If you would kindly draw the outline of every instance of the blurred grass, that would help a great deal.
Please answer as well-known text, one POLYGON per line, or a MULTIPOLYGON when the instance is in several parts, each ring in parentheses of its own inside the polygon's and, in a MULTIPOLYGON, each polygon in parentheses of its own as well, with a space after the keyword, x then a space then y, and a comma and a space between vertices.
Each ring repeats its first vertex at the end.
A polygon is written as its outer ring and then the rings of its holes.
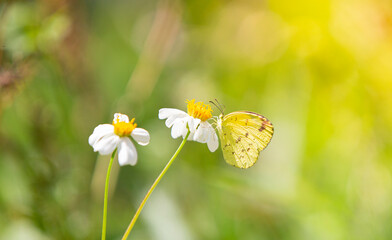
POLYGON ((148 202, 132 234, 131 239, 381 239, 392 238, 392 182, 391 178, 392 136, 392 3, 385 0, 306 1, 146 1, 57 1, 8 1, 0 3, 0 190, 0 239, 96 239, 100 237, 103 185, 108 157, 97 157, 86 141, 96 125, 110 122, 114 112, 122 112, 136 118, 138 125, 150 131, 151 143, 145 147, 138 146, 139 162, 135 167, 123 167, 113 174, 108 216, 108 239, 120 239, 144 194, 180 142, 170 138, 170 131, 156 116, 161 107, 185 108, 185 99, 207 101, 217 98, 226 106, 226 111, 249 110, 261 113, 271 120, 276 130, 271 143, 255 166, 245 171, 233 168, 224 162, 220 150, 210 153, 204 144, 189 142, 148 202))

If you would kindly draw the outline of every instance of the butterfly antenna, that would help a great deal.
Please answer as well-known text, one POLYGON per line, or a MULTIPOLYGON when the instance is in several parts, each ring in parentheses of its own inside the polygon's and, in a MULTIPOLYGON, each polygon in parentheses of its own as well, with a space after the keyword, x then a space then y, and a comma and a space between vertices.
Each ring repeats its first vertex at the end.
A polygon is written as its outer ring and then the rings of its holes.
POLYGON ((222 106, 216 98, 215 99, 216 102, 219 106, 219 110, 220 110, 223 115, 224 113, 225 108, 223 104, 222 106))
POLYGON ((220 104, 216 98, 214 103, 214 101, 209 101, 210 103, 217 107, 222 114, 224 114, 224 113, 220 104))
POLYGON ((213 101, 209 101, 209 102, 219 109, 220 110, 218 105, 214 102, 213 101))

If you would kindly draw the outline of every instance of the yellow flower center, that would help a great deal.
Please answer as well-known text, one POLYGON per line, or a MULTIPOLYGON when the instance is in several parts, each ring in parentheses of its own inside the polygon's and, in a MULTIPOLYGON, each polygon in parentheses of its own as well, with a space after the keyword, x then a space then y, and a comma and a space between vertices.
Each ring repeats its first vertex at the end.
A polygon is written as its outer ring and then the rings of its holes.
POLYGON ((137 126, 137 125, 138 124, 134 123, 135 118, 134 118, 129 122, 122 121, 118 118, 113 120, 114 132, 115 134, 121 137, 130 136, 130 135, 132 132, 137 126))
POLYGON ((195 99, 191 100, 187 100, 187 106, 188 114, 193 117, 196 118, 200 119, 201 121, 205 121, 211 118, 212 116, 212 111, 211 107, 207 104, 205 104, 202 102, 196 102, 195 104, 195 99))

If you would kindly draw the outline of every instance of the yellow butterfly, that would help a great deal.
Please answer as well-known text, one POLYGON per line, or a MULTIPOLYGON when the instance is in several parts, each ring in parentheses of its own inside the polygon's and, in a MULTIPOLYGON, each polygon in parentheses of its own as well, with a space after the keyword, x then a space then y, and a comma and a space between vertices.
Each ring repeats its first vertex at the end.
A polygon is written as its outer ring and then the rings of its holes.
POLYGON ((239 168, 248 168, 254 165, 254 164, 258 159, 261 151, 267 146, 271 139, 273 134, 273 126, 269 120, 263 116, 254 112, 244 111, 238 111, 225 115, 222 112, 217 121, 217 128, 219 135, 224 158, 227 163, 239 168))

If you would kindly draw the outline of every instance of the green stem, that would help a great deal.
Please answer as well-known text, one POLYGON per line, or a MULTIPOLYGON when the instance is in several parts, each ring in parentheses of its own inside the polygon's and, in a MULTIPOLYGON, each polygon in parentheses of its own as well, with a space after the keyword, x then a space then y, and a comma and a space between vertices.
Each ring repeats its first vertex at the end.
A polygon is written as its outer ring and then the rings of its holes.
POLYGON ((182 149, 184 145, 187 140, 190 133, 190 131, 189 130, 187 134, 185 137, 175 153, 166 165, 160 174, 154 182, 147 193, 136 212, 131 221, 127 229, 122 238, 122 240, 126 240, 139 216, 146 202, 151 194, 155 188, 167 171, 182 149))
POLYGON ((112 154, 109 164, 107 172, 106 180, 105 185, 104 205, 103 210, 103 216, 102 231, 102 235, 101 239, 104 240, 105 240, 106 236, 106 231, 107 213, 107 209, 108 193, 109 181, 111 169, 114 157, 116 153, 117 149, 115 149, 112 154))

